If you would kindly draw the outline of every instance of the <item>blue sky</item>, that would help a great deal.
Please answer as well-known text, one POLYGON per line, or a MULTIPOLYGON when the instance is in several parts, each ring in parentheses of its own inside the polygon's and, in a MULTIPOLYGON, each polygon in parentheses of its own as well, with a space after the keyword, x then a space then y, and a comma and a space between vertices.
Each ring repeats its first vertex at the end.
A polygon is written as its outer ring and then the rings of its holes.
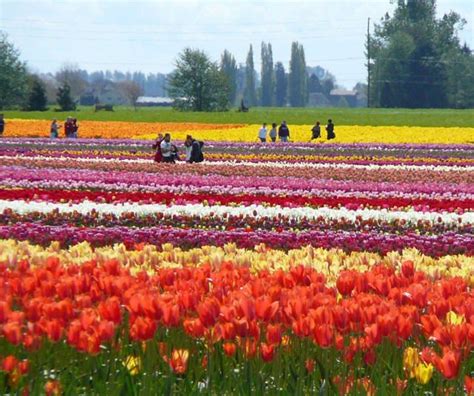
MULTIPOLYGON (((72 63, 90 71, 110 69, 150 72, 170 72, 179 51, 188 46, 205 50, 212 59, 217 60, 224 49, 231 50, 239 63, 244 63, 249 45, 253 43, 256 69, 260 69, 260 43, 264 41, 272 43, 274 61, 281 61, 288 67, 291 41, 300 41, 304 46, 308 66, 320 65, 334 74, 339 84, 349 88, 366 78, 364 44, 368 16, 375 22, 394 7, 389 0, 292 0, 231 1, 221 0, 166 1, 150 0, 117 1, 107 0, 0 0, 0 29, 7 32, 11 41, 20 49, 22 57, 34 71, 55 72, 65 63, 72 63)), ((474 48, 474 0, 438 0, 438 14, 453 10, 461 14, 468 22, 459 36, 474 48)))

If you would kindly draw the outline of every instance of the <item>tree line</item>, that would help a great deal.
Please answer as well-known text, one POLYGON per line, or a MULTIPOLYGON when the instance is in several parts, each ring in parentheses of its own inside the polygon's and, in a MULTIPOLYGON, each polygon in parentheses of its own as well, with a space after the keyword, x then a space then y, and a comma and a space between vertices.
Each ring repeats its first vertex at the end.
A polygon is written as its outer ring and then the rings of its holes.
POLYGON ((288 73, 282 62, 274 63, 271 43, 262 42, 260 50, 261 65, 260 74, 255 70, 253 45, 250 45, 244 66, 238 64, 234 56, 227 49, 222 53, 220 62, 214 62, 202 51, 198 49, 187 48, 179 54, 176 64, 176 69, 170 76, 168 83, 168 93, 175 101, 176 107, 183 110, 201 111, 218 110, 224 110, 241 103, 247 106, 282 106, 303 107, 307 105, 310 92, 329 95, 331 90, 335 87, 335 79, 332 75, 321 68, 316 68, 316 74, 306 64, 303 46, 296 42, 292 43, 288 73))
POLYGON ((169 74, 159 73, 127 72, 112 70, 88 72, 73 64, 65 65, 56 73, 36 74, 29 72, 26 63, 21 61, 19 52, 7 39, 7 35, 0 32, 0 70, 4 72, 0 78, 0 108, 19 107, 25 110, 45 110, 48 104, 57 103, 62 110, 72 110, 77 104, 90 105, 100 102, 118 104, 133 104, 139 95, 154 96, 170 96, 175 98, 176 107, 184 109, 188 108, 196 110, 225 109, 239 105, 242 99, 247 106, 306 106, 310 93, 318 93, 329 98, 330 91, 336 86, 335 77, 324 69, 318 66, 313 68, 306 65, 303 45, 293 42, 288 73, 282 62, 273 62, 272 44, 262 42, 261 47, 261 69, 259 74, 255 69, 253 47, 250 45, 245 64, 240 64, 228 50, 223 51, 220 62, 212 62, 202 50, 185 49, 178 57, 175 67, 175 71, 169 74), (191 101, 182 100, 186 96, 175 83, 180 81, 184 86, 192 83, 202 91, 191 101), (213 97, 207 98, 205 92, 211 92, 213 97), (186 65, 192 69, 186 72, 186 65))

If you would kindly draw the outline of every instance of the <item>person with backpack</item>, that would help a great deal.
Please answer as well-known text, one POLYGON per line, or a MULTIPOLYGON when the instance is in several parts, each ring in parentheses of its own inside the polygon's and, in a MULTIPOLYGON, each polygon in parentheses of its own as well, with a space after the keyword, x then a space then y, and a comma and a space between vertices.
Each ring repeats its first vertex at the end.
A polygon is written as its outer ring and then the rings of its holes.
POLYGON ((290 132, 288 127, 286 123, 286 121, 282 121, 282 122, 278 130, 278 134, 281 142, 288 142, 290 136, 290 132))
POLYGON ((336 136, 334 130, 334 125, 331 118, 330 120, 329 118, 326 128, 325 128, 327 132, 327 140, 335 139, 336 136))

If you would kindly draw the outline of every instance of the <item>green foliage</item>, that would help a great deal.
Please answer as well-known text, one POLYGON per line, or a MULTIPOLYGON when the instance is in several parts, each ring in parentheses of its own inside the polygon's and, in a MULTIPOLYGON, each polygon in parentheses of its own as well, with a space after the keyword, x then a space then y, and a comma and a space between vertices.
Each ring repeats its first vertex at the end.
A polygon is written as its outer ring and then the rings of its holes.
POLYGON ((288 84, 289 98, 290 105, 293 107, 303 107, 307 104, 308 98, 308 81, 304 51, 303 46, 297 42, 292 43, 291 53, 290 68, 288 84))
POLYGON ((236 101, 237 85, 237 65, 236 61, 234 57, 228 50, 224 50, 224 51, 221 57, 221 62, 220 67, 221 71, 226 75, 229 92, 228 99, 230 104, 234 105, 236 101))
POLYGON ((20 60, 20 56, 19 52, 7 39, 7 35, 0 31, 0 109, 19 105, 24 102, 27 94, 27 77, 26 64, 20 60))
MULTIPOLYGON (((385 126, 395 125, 421 126, 474 127, 474 109, 461 110, 447 109, 394 109, 372 108, 289 108, 265 108, 253 107, 249 113, 243 113, 235 111, 221 112, 187 112, 177 111, 170 108, 141 108, 138 112, 129 106, 114 106, 114 112, 94 112, 93 107, 79 106, 81 120, 114 121, 147 122, 191 122, 210 123, 259 124, 264 120, 268 122, 285 119, 291 125, 302 124, 313 125, 316 117, 324 120, 330 118, 336 121, 338 125, 362 125, 385 126)), ((3 111, 6 119, 50 119, 58 117, 58 114, 50 110, 45 112, 3 111)))
POLYGON ((203 51, 187 48, 179 55, 176 65, 176 69, 170 79, 168 92, 170 96, 175 102, 175 108, 179 110, 192 111, 224 111, 228 109, 229 101, 229 86, 227 76, 218 67, 215 63, 211 62, 207 55, 203 51))
POLYGON ((271 106, 273 101, 275 81, 274 78, 273 62, 272 47, 270 43, 267 44, 262 41, 261 50, 261 105, 265 107, 271 106))
POLYGON ((246 61, 245 76, 245 80, 244 99, 246 106, 254 106, 257 102, 255 86, 255 75, 253 55, 253 48, 251 44, 250 46, 246 61))
POLYGON ((370 65, 370 73, 372 105, 384 107, 428 108, 457 107, 463 108, 471 106, 474 101, 474 59, 470 51, 464 51, 457 36, 457 31, 462 28, 464 22, 458 14, 451 12, 440 19, 436 18, 436 0, 400 0, 393 16, 386 15, 379 25, 375 25, 375 32, 370 41, 368 49, 373 60, 370 65))
POLYGON ((32 79, 30 91, 28 99, 27 108, 28 111, 47 111, 47 99, 45 87, 39 78, 33 75, 32 79))
POLYGON ((287 91, 288 87, 287 76, 285 72, 285 68, 281 62, 277 62, 275 65, 275 105, 281 107, 286 106, 287 100, 287 91))
POLYGON ((76 108, 76 104, 73 100, 71 96, 71 91, 70 86, 66 83, 65 83, 60 87, 58 88, 57 95, 57 102, 60 107, 61 112, 62 111, 68 111, 75 110, 76 108))

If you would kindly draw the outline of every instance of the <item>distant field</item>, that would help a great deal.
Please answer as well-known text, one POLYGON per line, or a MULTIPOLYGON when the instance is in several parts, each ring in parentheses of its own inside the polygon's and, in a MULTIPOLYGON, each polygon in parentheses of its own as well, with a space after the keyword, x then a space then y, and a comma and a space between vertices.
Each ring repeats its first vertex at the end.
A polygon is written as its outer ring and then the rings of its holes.
POLYGON ((52 111, 40 112, 6 111, 2 112, 7 119, 17 118, 22 119, 54 119, 63 120, 69 115, 82 120, 113 121, 156 122, 189 122, 258 124, 262 122, 270 123, 285 120, 290 124, 313 124, 317 119, 324 123, 331 117, 337 125, 409 126, 474 127, 474 109, 464 110, 438 109, 418 109, 414 110, 402 109, 370 109, 362 108, 352 109, 330 108, 253 108, 247 113, 239 113, 235 109, 225 112, 204 113, 175 111, 169 108, 140 108, 136 111, 131 107, 116 107, 114 112, 101 111, 96 113, 92 107, 81 107, 75 112, 58 112, 52 111))

